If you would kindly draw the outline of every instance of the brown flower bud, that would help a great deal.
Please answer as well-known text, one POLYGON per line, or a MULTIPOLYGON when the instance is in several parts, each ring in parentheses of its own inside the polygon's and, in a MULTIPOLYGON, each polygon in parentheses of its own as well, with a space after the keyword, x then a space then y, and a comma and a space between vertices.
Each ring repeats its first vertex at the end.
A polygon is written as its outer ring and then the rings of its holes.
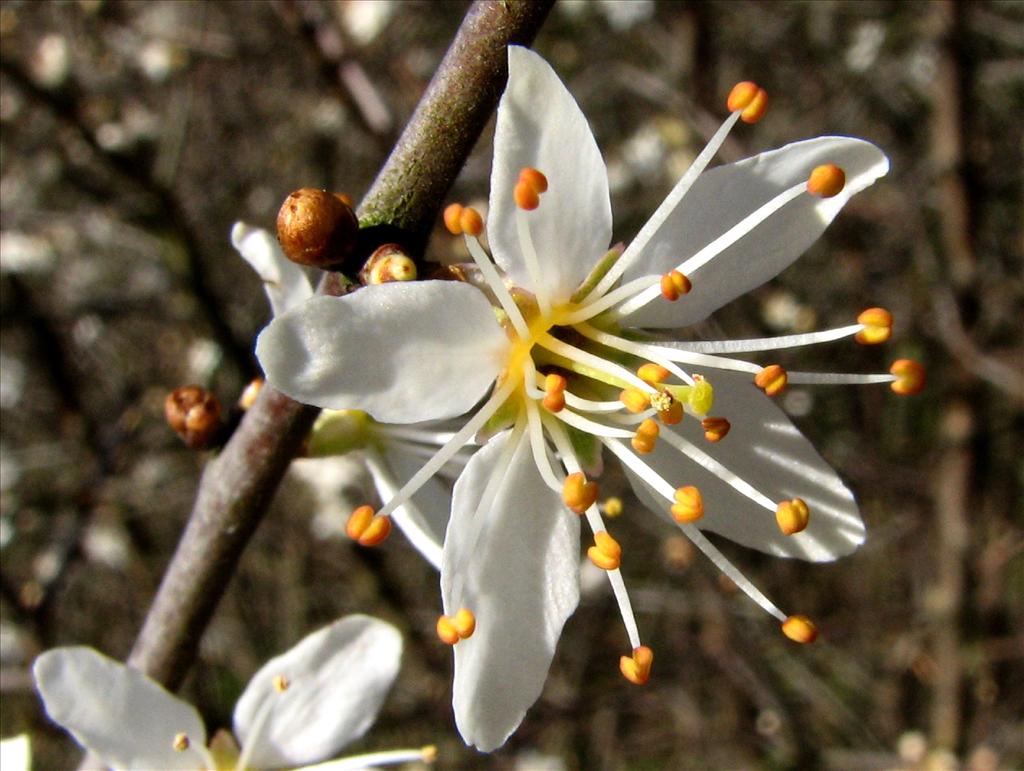
POLYGON ((277 233, 279 242, 286 256, 296 263, 324 269, 337 265, 350 256, 355 246, 359 226, 355 213, 339 194, 333 194, 326 191, 312 188, 304 188, 293 192, 286 198, 279 211, 277 219, 277 233))
POLYGON ((165 413, 168 424, 192 449, 206 449, 216 445, 223 434, 225 426, 221 418, 221 405, 215 394, 199 386, 191 385, 181 387, 170 393, 165 401, 165 413))
POLYGON ((397 281, 409 281, 417 279, 417 269, 415 263, 404 251, 401 246, 392 243, 382 245, 375 250, 365 264, 359 275, 360 281, 364 284, 379 284, 397 281))

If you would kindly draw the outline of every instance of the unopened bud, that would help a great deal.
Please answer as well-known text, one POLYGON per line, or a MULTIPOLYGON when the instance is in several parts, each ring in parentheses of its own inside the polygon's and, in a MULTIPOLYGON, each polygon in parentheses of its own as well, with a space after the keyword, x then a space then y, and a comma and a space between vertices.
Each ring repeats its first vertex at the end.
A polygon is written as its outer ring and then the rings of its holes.
POLYGON ((394 244, 386 244, 377 248, 366 262, 359 275, 360 280, 363 284, 374 285, 397 281, 412 281, 417 279, 417 269, 415 263, 404 251, 401 246, 394 244))
POLYGON ((296 263, 325 269, 338 265, 351 255, 355 247, 359 224, 355 214, 339 195, 315 188, 303 188, 293 192, 286 198, 279 211, 277 219, 277 232, 278 240, 286 256, 296 263))
POLYGON ((221 419, 221 404, 214 393, 196 385, 182 386, 169 394, 165 401, 165 416, 169 425, 185 442, 191 449, 207 449, 215 445, 221 439, 225 426, 221 419))

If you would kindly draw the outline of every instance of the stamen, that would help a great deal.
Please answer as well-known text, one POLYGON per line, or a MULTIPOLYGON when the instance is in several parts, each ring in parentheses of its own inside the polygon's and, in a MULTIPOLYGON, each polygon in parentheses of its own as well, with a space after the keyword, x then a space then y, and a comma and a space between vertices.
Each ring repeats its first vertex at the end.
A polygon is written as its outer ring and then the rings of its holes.
POLYGON ((526 400, 525 403, 530 443, 535 465, 546 485, 556 493, 562 491, 564 485, 558 478, 548 456, 548 448, 544 438, 542 420, 536 402, 532 400, 526 400))
POLYGON ((372 506, 362 505, 355 509, 350 516, 346 525, 346 534, 353 540, 357 541, 360 545, 368 547, 376 546, 385 540, 391 531, 391 522, 389 516, 375 516, 372 506))
MULTIPOLYGON (((537 337, 537 344, 572 361, 578 362, 592 368, 597 371, 619 380, 644 392, 652 393, 656 390, 626 368, 557 339, 549 333, 545 332, 537 337)), ((588 325, 578 325, 583 328, 588 325)))
POLYGON ((191 745, 190 739, 187 734, 183 732, 178 732, 173 738, 172 747, 175 752, 183 752, 189 749, 191 745))
MULTIPOLYGON (((732 111, 669 194, 659 206, 621 256, 590 294, 589 297, 602 298, 637 257, 644 253, 649 242, 664 224, 718 151, 740 116, 738 112, 732 111)), ((688 272, 680 268, 683 273, 688 272)))
POLYGON ((631 656, 621 656, 620 661, 620 671, 627 680, 636 685, 643 685, 648 682, 653 659, 653 651, 647 646, 639 646, 634 648, 631 656))
POLYGON ((901 359, 894 362, 890 368, 890 373, 897 378, 891 383, 890 387, 892 391, 900 395, 912 395, 920 393, 924 389, 926 382, 926 374, 923 365, 910 359, 901 359))
POLYGON ((542 194, 548 190, 548 181, 545 175, 535 168, 530 167, 526 167, 521 170, 519 178, 519 182, 527 185, 537 193, 542 194))
MULTIPOLYGON (((557 419, 590 435, 630 439, 633 435, 633 431, 613 427, 594 421, 571 410, 567 409, 557 413, 557 419)), ((610 414, 607 419, 614 420, 617 416, 610 414)))
POLYGON ((620 392, 619 399, 629 412, 636 414, 642 413, 650 407, 650 395, 633 388, 627 388, 620 392))
POLYGON ((546 375, 544 382, 545 395, 542 401, 542 405, 550 412, 558 412, 564 409, 566 401, 565 396, 565 392, 567 385, 566 378, 561 375, 554 373, 546 375))
POLYGON ((276 692, 281 693, 285 692, 290 687, 291 683, 288 677, 283 674, 277 674, 272 679, 272 684, 276 692))
POLYGON ((475 263, 480 270, 485 281, 498 300, 520 338, 525 340, 530 338, 529 328, 518 305, 516 304, 503 280, 498 274, 494 265, 476 238, 467 235, 465 241, 468 249, 475 263))
POLYGON ((630 299, 640 291, 659 284, 660 276, 648 275, 633 280, 618 288, 605 294, 597 296, 593 301, 585 302, 575 310, 565 315, 562 319, 563 325, 570 325, 585 321, 626 300, 630 299))
MULTIPOLYGON (((807 193, 806 183, 800 182, 782 192, 749 214, 675 268, 686 276, 694 276, 696 271, 719 254, 753 231, 758 226, 792 201, 807 193)), ((630 315, 660 296, 660 286, 650 288, 639 293, 632 299, 622 304, 613 313, 617 319, 630 315)), ((625 255, 616 266, 625 261, 625 255)), ((632 244, 627 253, 632 249, 632 244)))
POLYGON ((675 425, 682 421, 684 414, 684 409, 682 403, 674 399, 668 409, 658 411, 658 416, 664 425, 675 425))
POLYGON ((793 535, 806 529, 809 521, 809 508, 803 499, 799 498, 780 502, 776 510, 776 520, 781 531, 786 535, 793 535))
POLYGON ((392 750, 368 753, 346 757, 306 767, 310 771, 364 771, 368 768, 420 763, 429 764, 436 762, 438 753, 436 746, 429 745, 420 748, 392 750))
POLYGON ((606 531, 598 531, 594 533, 595 545, 589 548, 587 554, 592 563, 599 568, 607 571, 619 569, 621 561, 621 547, 615 539, 606 531))
MULTIPOLYGON (((692 524, 678 523, 679 527, 692 543, 700 549, 715 565, 724 574, 765 611, 783 622, 787 616, 764 595, 692 524)), ((675 500, 675 489, 636 455, 629 451, 622 442, 602 438, 602 443, 656 492, 670 502, 675 500)), ((718 474, 701 459, 694 458, 708 469, 718 474)), ((774 505, 769 501, 770 509, 774 510, 774 505)), ((706 455, 704 460, 710 460, 706 455)))
POLYGON ((613 519, 618 517, 622 514, 624 507, 622 500, 618 497, 613 496, 606 499, 599 504, 599 510, 606 516, 613 519))
POLYGON ((774 396, 780 393, 785 387, 788 381, 787 374, 784 368, 776 364, 772 364, 762 369, 755 377, 754 382, 756 386, 765 392, 768 396, 774 396))
POLYGON ((698 488, 694 486, 683 486, 674 491, 674 502, 669 510, 677 523, 692 523, 703 517, 704 509, 702 496, 698 488))
POLYGON ((715 443, 721 441, 729 432, 731 428, 731 424, 727 419, 720 417, 709 417, 702 419, 702 426, 705 438, 710 442, 715 443))
POLYGON ((538 207, 540 195, 548 190, 548 184, 546 176, 536 169, 527 167, 522 169, 517 183, 514 189, 514 200, 519 208, 525 210, 533 210, 538 207))
MULTIPOLYGON (((540 267, 539 259, 533 242, 525 209, 521 207, 515 212, 515 218, 520 247, 531 281, 531 287, 534 291, 540 314, 544 318, 550 317, 551 311, 551 305, 547 287, 548 283, 545 279, 540 267)), ((516 188, 517 194, 522 182, 516 188)))
POLYGON ((434 454, 378 512, 378 516, 386 516, 400 506, 428 480, 434 476, 447 462, 457 455, 462 448, 500 407, 519 385, 516 381, 510 381, 495 389, 489 398, 484 404, 449 441, 434 454))
POLYGON ((833 164, 824 164, 813 169, 807 181, 807 192, 822 198, 830 198, 839 194, 845 186, 846 176, 842 168, 833 164))
POLYGON ((649 362, 640 366, 636 371, 638 376, 650 385, 655 386, 663 382, 669 378, 670 374, 669 370, 662 366, 654 363, 649 362))
MULTIPOLYGON (((662 432, 661 437, 681 452, 742 494, 768 511, 774 513, 776 509, 776 503, 769 498, 711 456, 672 430, 667 429, 662 432)), ((668 495, 669 500, 674 500, 674 488, 668 495)))
POLYGON ((631 442, 632 446, 637 453, 644 454, 650 454, 655 448, 657 438, 660 430, 658 424, 653 420, 649 418, 643 421, 638 428, 631 442))
POLYGON ((461 235, 463 232, 461 224, 461 218, 463 211, 463 206, 457 203, 453 203, 446 207, 443 213, 443 219, 446 229, 453 235, 461 235))
POLYGON ((782 631, 788 638, 796 642, 803 644, 811 643, 815 641, 817 637, 817 630, 815 626, 806 616, 800 615, 792 615, 785 619, 782 625, 782 631))
MULTIPOLYGON (((634 648, 641 645, 639 631, 625 584, 620 571, 616 570, 605 571, 618 605, 621 617, 631 644, 634 648)), ((564 428, 555 418, 546 415, 545 424, 559 454, 562 459, 567 471, 572 474, 581 472, 580 466, 564 428)), ((591 505, 586 511, 586 518, 592 530, 596 533, 604 530, 604 526, 596 506, 591 505)))
POLYGON ((731 91, 727 100, 727 109, 731 112, 739 111, 743 121, 750 124, 756 123, 762 118, 766 111, 768 103, 768 96, 766 91, 750 81, 745 81, 736 84, 731 91))
POLYGON ((864 324, 858 323, 832 329, 809 333, 804 333, 766 338, 742 339, 715 341, 692 341, 672 343, 672 346, 685 351, 708 354, 722 354, 749 353, 792 348, 835 341, 864 331, 864 324))
POLYGON ((661 277, 660 284, 661 293, 664 298, 670 302, 674 302, 684 295, 688 294, 692 289, 692 283, 684 274, 677 270, 673 270, 665 274, 661 277))
POLYGON ((599 492, 597 483, 587 480, 584 472, 578 471, 568 475, 564 482, 562 495, 563 501, 568 508, 576 514, 582 515, 596 502, 599 492))
POLYGON ((875 307, 863 311, 857 318, 857 322, 864 326, 863 330, 855 335, 855 340, 859 343, 869 345, 879 344, 887 341, 891 338, 893 320, 892 316, 885 308, 875 307))
POLYGON ((436 623, 436 631, 440 639, 447 644, 454 645, 461 640, 470 638, 475 630, 476 623, 474 614, 466 608, 462 608, 452 617, 441 615, 436 623))
MULTIPOLYGON (((599 329, 587 323, 581 322, 573 325, 574 329, 584 336, 615 350, 619 350, 649 360, 659 360, 658 364, 680 379, 685 383, 694 384, 693 378, 673 363, 672 357, 663 355, 666 352, 670 354, 679 354, 672 349, 663 348, 659 346, 641 343, 625 339, 599 329)), ((653 391, 653 387, 645 383, 649 387, 641 389, 648 392, 653 391)))

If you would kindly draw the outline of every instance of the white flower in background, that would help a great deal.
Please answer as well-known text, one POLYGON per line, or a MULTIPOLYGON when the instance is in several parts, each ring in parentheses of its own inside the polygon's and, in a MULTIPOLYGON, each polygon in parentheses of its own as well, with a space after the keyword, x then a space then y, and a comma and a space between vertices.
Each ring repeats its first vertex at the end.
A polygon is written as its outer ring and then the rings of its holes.
MULTIPOLYGON (((389 500, 433 453, 451 438, 452 432, 442 425, 409 426, 380 424, 363 412, 354 410, 325 410, 314 425, 307 448, 308 458, 296 460, 296 466, 314 466, 307 479, 317 473, 315 467, 337 463, 337 456, 361 450, 365 465, 382 500, 389 500)), ((233 246, 261 278, 275 317, 302 304, 314 295, 313 280, 320 271, 294 263, 285 256, 276 239, 267 231, 239 222, 232 227, 231 237, 233 246)), ((448 520, 451 501, 450 485, 432 478, 418 490, 415 500, 408 500, 394 512, 393 518, 410 542, 435 568, 440 569, 443 539, 448 520)), ((349 529, 349 535, 364 545, 379 543, 388 535, 390 520, 380 520, 371 531, 349 529)), ((446 468, 453 477, 465 465, 466 457, 462 454, 452 458, 446 468)))
POLYGON ((845 137, 820 137, 705 172, 727 133, 739 119, 757 120, 768 97, 752 83, 739 84, 730 96, 731 115, 628 248, 608 247, 612 232, 606 168, 583 114, 550 67, 536 53, 510 46, 508 85, 498 110, 487 232, 493 263, 477 239, 484 225, 476 211, 453 204, 444 214, 449 231, 464 234, 476 267, 467 282, 425 281, 369 287, 340 298, 318 296, 277 317, 258 338, 257 353, 271 384, 298 400, 324 407, 359 409, 388 424, 440 420, 471 412, 461 429, 375 514, 386 519, 478 433, 490 441, 471 458, 455 486, 441 574, 444 611, 437 633, 455 646, 454 710, 465 741, 487 751, 502 745, 540 693, 563 625, 577 604, 579 519, 568 510, 584 515, 595 536, 587 555, 609 575, 634 652, 619 662, 627 680, 646 683, 653 655, 640 639, 621 574, 621 548, 602 523, 593 476, 600 473, 602 447, 620 459, 651 508, 667 516, 795 640, 813 640, 815 627, 804 617, 785 615, 736 570, 700 531, 705 528, 776 555, 826 561, 854 550, 865 534, 852 493, 759 388, 774 395, 788 382, 888 382, 905 391, 921 379, 918 365, 905 364, 898 374, 860 376, 793 373, 724 356, 858 336, 863 343, 886 340, 892 319, 879 308, 841 329, 779 339, 712 343, 647 342, 638 328, 670 328, 697 321, 783 270, 820 235, 850 197, 887 172, 888 160, 873 144, 845 137))
POLYGON ((234 708, 233 729, 241 750, 232 741, 215 741, 208 748, 205 726, 197 711, 146 676, 87 647, 66 647, 49 650, 37 658, 32 671, 49 717, 70 732, 78 742, 113 769, 264 769, 307 766, 336 770, 432 759, 433 748, 377 753, 319 764, 365 733, 373 723, 399 669, 402 647, 401 635, 391 625, 370 617, 352 614, 308 636, 287 652, 269 661, 255 674, 234 708))

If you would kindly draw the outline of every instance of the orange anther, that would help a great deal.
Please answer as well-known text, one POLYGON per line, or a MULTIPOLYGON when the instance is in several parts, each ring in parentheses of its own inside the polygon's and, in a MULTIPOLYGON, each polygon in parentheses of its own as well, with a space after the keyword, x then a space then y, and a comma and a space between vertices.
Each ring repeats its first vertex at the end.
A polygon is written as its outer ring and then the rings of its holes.
POLYGON ((807 186, 807 192, 822 198, 830 198, 839 194, 844 188, 846 179, 845 172, 840 167, 833 164, 825 164, 814 168, 808 179, 807 186))
POLYGON ((288 677, 283 674, 277 674, 272 679, 272 684, 276 692, 281 693, 285 691, 290 687, 291 683, 288 677))
POLYGON ((548 181, 545 175, 535 168, 527 167, 521 170, 518 182, 527 185, 538 194, 546 192, 548 188, 548 181))
POLYGON ((704 430, 705 439, 710 442, 717 442, 722 440, 729 432, 731 428, 731 423, 724 417, 709 417, 702 419, 702 427, 704 430))
POLYGON ((768 93, 763 89, 758 89, 756 94, 749 104, 741 113, 741 120, 746 123, 751 124, 756 123, 762 119, 767 110, 768 104, 768 93))
POLYGON ((682 421, 684 416, 684 409, 682 403, 674 400, 667 410, 658 410, 658 416, 664 425, 675 425, 682 421))
POLYGON ((597 482, 587 480, 584 472, 575 472, 567 476, 563 485, 563 501, 568 508, 575 513, 583 515, 596 501, 599 493, 597 482))
POLYGON ((745 81, 735 84, 729 94, 727 100, 727 108, 729 112, 733 112, 745 109, 754 99, 759 91, 761 90, 757 84, 751 81, 745 81))
POLYGON ((637 685, 643 685, 648 682, 653 661, 653 651, 647 646, 640 646, 634 649, 631 656, 621 656, 620 661, 620 671, 627 680, 637 685))
POLYGON ((809 509, 806 503, 799 497, 788 501, 783 501, 778 504, 776 511, 776 520, 781 531, 788 536, 802 531, 807 527, 809 520, 809 509))
POLYGON ((452 235, 460 235, 463 231, 461 221, 464 207, 460 204, 454 203, 446 207, 443 214, 443 220, 446 228, 452 235))
POLYGON ((375 516, 372 507, 364 505, 357 508, 350 517, 346 525, 346 533, 348 537, 364 546, 374 546, 384 541, 390 533, 391 527, 390 517, 384 516, 375 516))
POLYGON ((623 501, 617 497, 613 496, 604 500, 600 505, 600 510, 606 517, 615 518, 621 515, 624 509, 623 501))
POLYGON ((692 284, 688 278, 677 269, 663 275, 660 281, 661 294, 666 299, 673 302, 679 299, 679 297, 690 292, 692 288, 692 284))
POLYGON ((628 411, 635 414, 642 412, 650 406, 650 396, 642 391, 634 388, 628 388, 620 392, 619 398, 628 411))
POLYGON ((477 237, 481 235, 483 231, 483 220, 479 212, 471 207, 464 207, 461 212, 459 222, 461 230, 470 236, 477 237))
POLYGON ((785 387, 788 379, 786 371, 780 365, 772 364, 762 369, 755 377, 754 381, 756 386, 761 389, 769 396, 774 396, 781 392, 785 387))
POLYGON ((670 374, 669 370, 662 366, 654 363, 649 362, 642 365, 637 369, 636 373, 640 379, 652 385, 660 384, 669 378, 670 374))
POLYGON ((879 344, 888 341, 891 336, 893 320, 892 315, 884 308, 875 307, 864 310, 857 318, 857 322, 866 327, 855 335, 855 340, 862 344, 879 344))
POLYGON ((783 623, 781 628, 784 634, 790 639, 801 644, 813 643, 817 637, 817 630, 814 624, 806 616, 800 615, 794 615, 788 617, 783 623))
POLYGON ((617 541, 606 531, 599 531, 594 533, 595 545, 589 548, 587 554, 592 563, 603 570, 615 570, 620 566, 622 549, 617 541))
POLYGON ((890 384, 891 390, 900 395, 913 395, 919 393, 924 389, 926 382, 925 368, 918 362, 908 359, 901 359, 894 362, 891 366, 889 372, 898 378, 890 384))
POLYGON ((631 441, 631 445, 637 453, 646 454, 653 453, 660 430, 658 424, 653 420, 649 418, 643 421, 638 427, 634 436, 631 441))
POLYGON ((436 631, 439 638, 448 645, 455 645, 461 638, 452 618, 443 615, 438 618, 436 626, 436 631))
POLYGON ((551 412, 559 412, 565 407, 565 398, 564 393, 567 386, 567 381, 563 376, 555 373, 552 373, 545 376, 544 387, 546 394, 542 401, 542 405, 551 412))
POLYGON ((677 523, 690 523, 700 519, 704 513, 704 509, 702 496, 698 488, 694 486, 684 486, 677 489, 674 494, 675 503, 671 507, 670 512, 677 523))
POLYGON ((521 209, 529 211, 536 209, 539 205, 539 194, 528 181, 520 180, 516 185, 514 189, 514 199, 517 206, 521 209))
POLYGON ((243 410, 247 410, 253 406, 261 390, 264 383, 263 378, 257 377, 251 381, 245 388, 239 398, 237 406, 243 410))
POLYGON ((454 617, 453 622, 454 626, 457 631, 460 638, 465 639, 469 638, 475 630, 476 622, 474 614, 469 610, 465 608, 461 608, 454 617))

